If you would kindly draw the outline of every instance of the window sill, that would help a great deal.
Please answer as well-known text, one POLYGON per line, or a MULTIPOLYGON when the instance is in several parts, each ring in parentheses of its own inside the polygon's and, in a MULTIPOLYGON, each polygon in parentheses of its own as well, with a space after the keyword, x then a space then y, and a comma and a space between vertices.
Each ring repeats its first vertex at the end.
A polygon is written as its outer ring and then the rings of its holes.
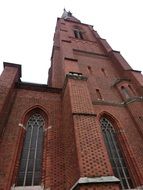
POLYGON ((11 187, 11 190, 44 190, 44 187, 42 186, 19 186, 15 187, 11 187))

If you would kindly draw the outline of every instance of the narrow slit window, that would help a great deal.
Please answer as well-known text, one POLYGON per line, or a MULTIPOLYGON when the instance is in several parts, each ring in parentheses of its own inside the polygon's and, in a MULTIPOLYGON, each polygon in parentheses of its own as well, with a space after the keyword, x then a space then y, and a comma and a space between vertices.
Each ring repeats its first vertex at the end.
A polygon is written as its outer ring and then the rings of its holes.
POLYGON ((111 123, 107 118, 103 117, 102 117, 100 121, 102 130, 105 143, 108 153, 112 167, 114 174, 114 175, 120 179, 120 182, 122 189, 129 189, 133 188, 133 185, 131 177, 130 177, 128 169, 126 164, 121 150, 119 144, 117 140, 117 134, 111 123))
POLYGON ((17 182, 17 186, 29 186, 40 185, 41 183, 41 171, 42 159, 42 155, 43 149, 42 151, 43 145, 43 131, 44 123, 45 123, 43 118, 40 114, 36 113, 35 112, 29 119, 27 123, 26 130, 26 134, 25 138, 22 152, 20 161, 20 165, 18 175, 17 182))
POLYGON ((104 68, 101 69, 101 70, 103 74, 103 75, 107 77, 107 75, 104 68))
POLYGON ((90 74, 92 74, 92 71, 91 66, 88 66, 87 68, 90 74))
POLYGON ((100 92, 99 89, 96 89, 97 98, 98 100, 102 100, 102 97, 100 92))
POLYGON ((78 38, 78 34, 76 30, 74 30, 75 39, 76 38, 78 38))

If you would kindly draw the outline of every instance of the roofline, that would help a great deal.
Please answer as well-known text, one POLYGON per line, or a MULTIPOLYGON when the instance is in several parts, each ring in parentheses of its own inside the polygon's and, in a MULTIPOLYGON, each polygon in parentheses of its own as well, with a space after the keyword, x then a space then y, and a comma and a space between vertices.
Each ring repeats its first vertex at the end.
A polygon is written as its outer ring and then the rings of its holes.
POLYGON ((18 68, 19 76, 19 78, 22 76, 21 71, 22 66, 19 64, 12 63, 8 62, 3 62, 3 66, 4 68, 7 67, 13 67, 18 68))
POLYGON ((59 18, 58 16, 57 21, 61 19, 62 20, 66 21, 67 22, 73 22, 74 23, 83 25, 88 26, 95 27, 92 25, 80 22, 73 21, 71 20, 67 20, 63 18, 59 18))
POLYGON ((57 88, 49 87, 48 85, 44 84, 31 83, 27 82, 20 82, 22 81, 16 83, 16 88, 21 89, 23 89, 35 91, 46 92, 57 93, 61 93, 62 91, 62 89, 61 88, 57 88))

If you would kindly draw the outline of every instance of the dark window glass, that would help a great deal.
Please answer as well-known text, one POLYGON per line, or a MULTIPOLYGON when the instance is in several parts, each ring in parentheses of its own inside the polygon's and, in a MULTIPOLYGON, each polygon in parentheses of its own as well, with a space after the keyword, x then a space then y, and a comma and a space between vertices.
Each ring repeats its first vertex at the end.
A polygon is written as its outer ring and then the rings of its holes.
POLYGON ((120 182, 122 189, 129 189, 133 187, 133 184, 131 179, 129 175, 128 169, 124 160, 123 155, 120 148, 118 143, 117 140, 117 135, 115 130, 109 120, 104 117, 102 117, 100 121, 103 134, 105 143, 106 145, 110 160, 111 164, 113 169, 114 175, 120 179, 120 182))
POLYGON ((83 36, 82 32, 79 30, 74 30, 75 39, 76 38, 80 39, 84 39, 83 36))
POLYGON ((92 70, 90 66, 87 67, 90 74, 92 74, 92 70))
POLYGON ((101 68, 101 70, 105 77, 106 76, 107 77, 106 73, 104 68, 101 68))
POLYGON ((96 89, 96 93, 98 100, 102 100, 102 97, 99 89, 96 89))
POLYGON ((29 119, 27 123, 26 130, 26 134, 24 142, 24 144, 21 156, 19 171, 17 181, 17 186, 25 186, 40 185, 41 181, 41 168, 42 154, 43 134, 44 120, 42 116, 40 114, 36 113, 29 118, 29 119))

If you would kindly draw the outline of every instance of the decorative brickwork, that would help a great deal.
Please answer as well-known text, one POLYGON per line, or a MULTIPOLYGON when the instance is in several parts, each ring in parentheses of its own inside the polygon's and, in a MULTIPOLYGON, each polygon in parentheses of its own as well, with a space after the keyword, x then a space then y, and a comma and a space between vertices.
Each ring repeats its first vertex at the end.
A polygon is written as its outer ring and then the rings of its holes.
POLYGON ((109 158, 109 150, 106 146, 105 138, 103 136, 100 121, 101 117, 106 117, 112 124, 116 131, 117 141, 120 148, 131 178, 133 182, 134 189, 142 189, 143 183, 143 82, 143 77, 141 72, 132 70, 132 69, 119 52, 112 49, 105 39, 102 39, 92 26, 82 23, 68 12, 65 9, 62 18, 58 18, 54 37, 54 41, 50 67, 49 72, 48 85, 21 82, 21 66, 16 64, 4 63, 4 70, 0 77, 0 190, 26 190, 30 189, 37 190, 43 189, 44 190, 121 190, 120 180, 117 177, 109 158), (20 163, 20 159, 26 131, 25 125, 30 116, 35 113, 40 113, 44 119, 45 123, 43 134, 44 139, 43 146, 41 173, 41 184, 38 186, 28 186, 22 187, 17 185, 17 179, 20 163))

